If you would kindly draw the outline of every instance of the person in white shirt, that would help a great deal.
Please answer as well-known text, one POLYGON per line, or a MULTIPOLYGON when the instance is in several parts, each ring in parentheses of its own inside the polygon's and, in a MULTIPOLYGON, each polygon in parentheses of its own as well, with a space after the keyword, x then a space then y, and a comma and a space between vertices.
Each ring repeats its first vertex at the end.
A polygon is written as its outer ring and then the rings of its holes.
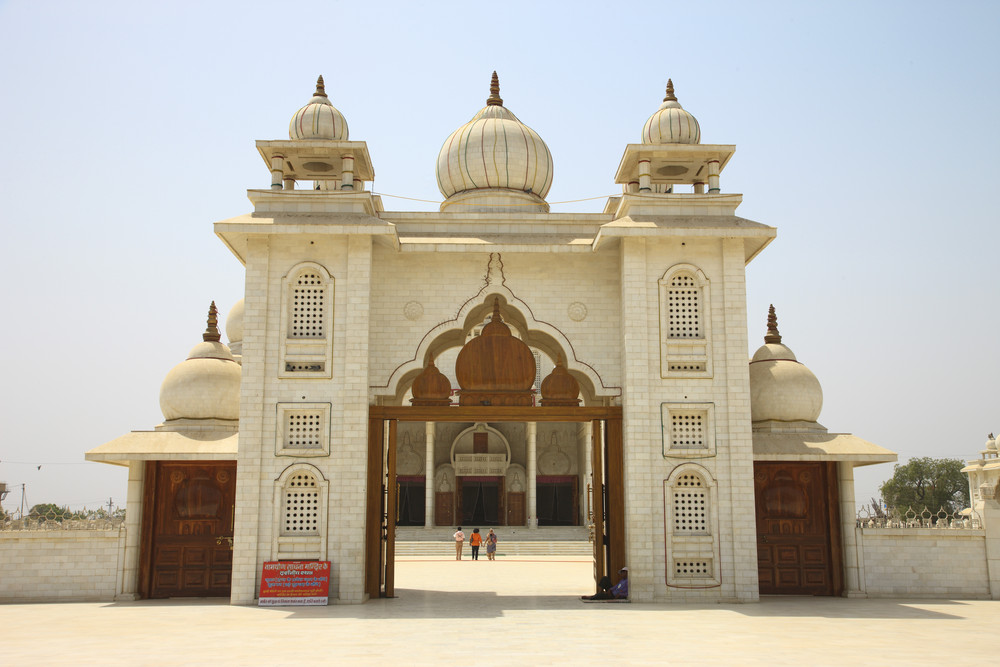
POLYGON ((465 534, 462 530, 461 526, 458 526, 456 531, 453 536, 455 540, 456 552, 456 560, 462 560, 462 552, 465 538, 465 534))

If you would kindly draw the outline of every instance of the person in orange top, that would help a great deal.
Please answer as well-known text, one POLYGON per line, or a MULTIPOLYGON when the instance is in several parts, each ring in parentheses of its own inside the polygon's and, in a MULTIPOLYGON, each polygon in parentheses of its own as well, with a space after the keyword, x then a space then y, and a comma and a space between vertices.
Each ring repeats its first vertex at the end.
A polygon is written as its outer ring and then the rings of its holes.
POLYGON ((475 528, 471 537, 470 542, 472 554, 472 560, 478 560, 479 549, 482 543, 482 538, 479 528, 475 528))

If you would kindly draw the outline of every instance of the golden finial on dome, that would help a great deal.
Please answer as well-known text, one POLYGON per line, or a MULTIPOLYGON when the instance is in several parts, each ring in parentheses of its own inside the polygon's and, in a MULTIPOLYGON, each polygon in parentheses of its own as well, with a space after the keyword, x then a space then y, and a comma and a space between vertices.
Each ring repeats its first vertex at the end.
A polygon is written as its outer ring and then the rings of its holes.
POLYGON ((219 342, 221 339, 221 334, 218 325, 218 312, 214 302, 212 300, 208 314, 207 326, 206 330, 203 334, 203 341, 210 342, 219 342))
POLYGON ((666 90, 666 95, 663 101, 678 101, 674 93, 674 88, 671 79, 668 79, 666 90))
POLYGON ((499 91, 500 93, 498 77, 495 70, 492 74, 490 89, 490 95, 486 101, 487 106, 502 106, 504 101, 500 98, 499 91))
POLYGON ((782 339, 777 327, 777 319, 774 305, 770 304, 767 322, 767 333, 764 338, 765 344, 780 344, 782 339))
POLYGON ((326 98, 325 87, 324 80, 322 75, 320 75, 317 80, 314 96, 317 96, 326 98))

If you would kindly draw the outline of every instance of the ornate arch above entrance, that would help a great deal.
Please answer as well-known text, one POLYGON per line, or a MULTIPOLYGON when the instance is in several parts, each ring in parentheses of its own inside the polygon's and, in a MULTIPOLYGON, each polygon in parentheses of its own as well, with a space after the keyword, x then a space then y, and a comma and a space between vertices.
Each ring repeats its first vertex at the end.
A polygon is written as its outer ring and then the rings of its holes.
POLYGON ((562 357, 568 371, 579 383, 585 406, 601 404, 605 399, 621 396, 621 387, 606 387, 596 369, 577 358, 572 344, 562 331, 550 323, 535 319, 530 307, 505 286, 497 282, 487 285, 475 296, 464 303, 453 319, 439 324, 427 332, 419 344, 413 358, 395 369, 384 386, 371 387, 374 396, 383 398, 386 404, 401 404, 404 396, 429 360, 438 358, 444 351, 465 345, 468 332, 480 325, 493 310, 495 299, 499 302, 500 313, 503 320, 527 345, 540 351, 554 361, 562 357))

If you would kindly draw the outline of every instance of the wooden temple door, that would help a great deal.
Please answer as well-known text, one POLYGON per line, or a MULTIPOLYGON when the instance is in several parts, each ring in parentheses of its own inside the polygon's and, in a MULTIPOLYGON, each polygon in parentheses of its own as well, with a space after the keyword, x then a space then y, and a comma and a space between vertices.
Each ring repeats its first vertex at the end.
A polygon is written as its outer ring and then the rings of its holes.
POLYGON ((754 469, 756 522, 757 528, 759 589, 761 594, 822 595, 839 595, 842 591, 841 554, 836 466, 835 462, 755 462, 754 469))
POLYGON ((394 597, 394 562, 396 523, 397 519, 396 447, 397 421, 370 418, 367 473, 366 521, 365 590, 370 598, 394 597))
POLYGON ((139 590, 141 595, 148 598, 229 596, 231 591, 233 522, 234 518, 236 462, 151 461, 146 464, 142 527, 142 557, 140 563, 139 590))

